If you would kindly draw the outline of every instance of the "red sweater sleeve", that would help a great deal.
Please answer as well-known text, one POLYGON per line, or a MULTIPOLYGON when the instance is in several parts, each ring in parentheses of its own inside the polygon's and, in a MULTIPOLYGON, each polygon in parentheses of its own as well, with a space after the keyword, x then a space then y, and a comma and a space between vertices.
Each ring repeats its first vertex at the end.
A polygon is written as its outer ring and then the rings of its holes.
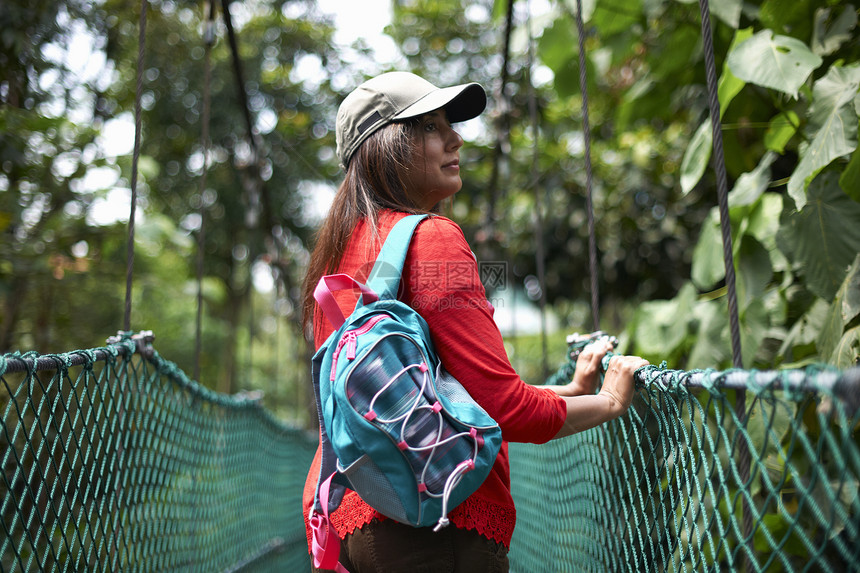
POLYGON ((446 368, 499 424, 505 441, 542 443, 552 439, 560 429, 565 419, 566 407, 563 399, 552 391, 527 384, 520 379, 508 359, 499 330, 493 319, 493 309, 489 302, 479 276, 477 263, 459 226, 445 217, 433 217, 418 226, 409 249, 404 272, 401 298, 419 312, 428 323, 436 351, 446 368))

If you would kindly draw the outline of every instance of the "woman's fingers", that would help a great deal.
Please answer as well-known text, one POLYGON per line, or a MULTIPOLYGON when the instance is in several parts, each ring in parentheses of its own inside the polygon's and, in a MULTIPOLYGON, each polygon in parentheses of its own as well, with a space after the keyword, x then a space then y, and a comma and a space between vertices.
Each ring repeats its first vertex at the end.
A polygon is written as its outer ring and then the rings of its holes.
POLYGON ((578 360, 582 359, 587 362, 594 362, 598 363, 612 348, 612 344, 607 341, 596 341, 586 345, 581 352, 578 360))
POLYGON ((641 357, 629 355, 616 355, 610 359, 607 372, 612 369, 624 371, 624 373, 631 375, 639 368, 649 364, 649 362, 641 357))
POLYGON ((634 390, 634 385, 633 376, 636 370, 642 366, 647 365, 649 362, 637 356, 615 355, 609 361, 604 379, 604 384, 602 390, 613 395, 626 409, 632 401, 634 390))
POLYGON ((584 348, 577 359, 577 363, 576 372, 586 376, 593 376, 598 372, 601 360, 612 347, 609 343, 601 341, 587 344, 584 348))

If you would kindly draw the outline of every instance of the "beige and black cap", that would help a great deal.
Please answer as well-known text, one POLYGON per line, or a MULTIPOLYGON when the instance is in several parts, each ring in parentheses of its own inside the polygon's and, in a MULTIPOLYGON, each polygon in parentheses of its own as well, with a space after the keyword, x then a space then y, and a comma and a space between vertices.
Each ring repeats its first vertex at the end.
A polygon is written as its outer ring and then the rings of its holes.
POLYGON ((442 108, 446 109, 448 120, 453 123, 475 118, 485 109, 487 100, 484 89, 476 82, 443 88, 439 88, 415 74, 404 72, 390 72, 378 76, 363 83, 347 96, 340 106, 336 121, 336 134, 337 154, 342 167, 346 168, 355 151, 367 137, 380 128, 395 121, 411 118, 442 108))

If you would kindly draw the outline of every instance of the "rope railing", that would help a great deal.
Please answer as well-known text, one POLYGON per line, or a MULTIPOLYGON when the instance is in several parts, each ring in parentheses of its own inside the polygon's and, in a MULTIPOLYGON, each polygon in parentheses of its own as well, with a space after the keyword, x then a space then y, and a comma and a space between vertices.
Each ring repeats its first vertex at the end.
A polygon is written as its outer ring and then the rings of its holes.
MULTIPOLYGON (((510 444, 512 487, 519 519, 510 551, 511 571, 832 571, 856 571, 860 549, 860 367, 842 371, 822 364, 794 370, 671 370, 662 365, 645 367, 636 374, 638 390, 630 413, 610 424, 544 445, 510 444), (749 478, 740 471, 741 444, 750 454, 749 478), (745 393, 746 411, 735 411, 735 393, 745 393), (749 530, 743 525, 744 505, 753 521, 749 530)), ((153 350, 151 332, 113 337, 105 347, 56 355, 8 354, 0 357, 0 462, 0 571, 301 570, 309 566, 300 498, 317 439, 274 420, 251 395, 225 396, 201 387, 153 350)), ((580 342, 571 343, 572 355, 547 382, 554 385, 571 379, 580 342)))
POLYGON ((301 570, 308 562, 300 499, 306 474, 316 446, 315 438, 274 420, 253 397, 218 395, 193 381, 150 347, 147 333, 134 337, 124 333, 100 348, 55 355, 11 354, 0 356, 0 463, 0 571, 174 571, 301 570))
MULTIPOLYGON (((822 571, 829 572, 858 571, 860 560, 860 366, 844 371, 823 365, 782 371, 728 370, 670 370, 661 365, 642 368, 636 375, 638 390, 629 413, 605 426, 543 445, 510 444, 511 478, 518 517, 510 554, 512 572, 536 571, 549 562, 553 571, 822 571), (737 392, 744 394, 747 406, 739 413, 735 408, 737 392), (744 456, 750 458, 747 475, 741 466, 744 456)), ((572 357, 547 383, 560 385, 571 379, 575 365, 575 343, 572 357)))

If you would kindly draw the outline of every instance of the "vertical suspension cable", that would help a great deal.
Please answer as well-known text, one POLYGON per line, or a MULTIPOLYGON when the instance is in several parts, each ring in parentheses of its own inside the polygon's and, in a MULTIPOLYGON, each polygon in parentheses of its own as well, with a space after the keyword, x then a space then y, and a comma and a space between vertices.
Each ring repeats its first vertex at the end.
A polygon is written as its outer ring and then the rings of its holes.
POLYGON ((742 362, 735 275, 734 269, 731 230, 727 196, 727 180, 720 123, 720 112, 710 20, 708 0, 699 0, 707 80, 709 108, 712 125, 714 158, 714 164, 716 175, 724 259, 728 297, 728 306, 730 323, 733 366, 742 369, 742 362))
POLYGON ((532 145, 532 159, 530 185, 533 190, 535 201, 534 219, 536 239, 536 267, 540 289, 539 307, 540 311, 542 372, 542 380, 546 380, 549 375, 547 340, 546 307, 545 251, 543 225, 543 207, 542 194, 538 184, 539 178, 539 123, 536 92, 532 79, 532 68, 534 64, 534 39, 532 35, 530 14, 531 10, 529 0, 525 6, 527 11, 526 23, 528 43, 527 80, 529 113, 533 140, 532 145))
POLYGON ((214 43, 214 20, 215 4, 214 0, 208 0, 208 11, 204 31, 204 45, 205 49, 203 99, 201 122, 201 136, 203 152, 203 165, 199 188, 199 206, 200 228, 198 233, 197 250, 197 307, 195 333, 194 375, 194 380, 200 380, 200 358, 202 342, 203 274, 205 244, 205 214, 206 210, 205 195, 210 156, 210 141, 211 81, 211 50, 214 43))
POLYGON ((588 109, 588 100, 584 38, 585 34, 583 25, 581 0, 577 0, 576 20, 578 33, 579 63, 579 77, 582 99, 581 105, 585 148, 586 184, 587 189, 586 200, 586 205, 588 221, 589 241, 589 252, 592 318, 594 332, 599 330, 599 298, 596 242, 592 195, 593 183, 593 176, 591 160, 591 139, 588 109))
POLYGON ((134 259, 135 214, 137 201, 137 185, 142 123, 142 114, 141 107, 145 45, 147 0, 141 0, 139 27, 138 49, 135 98, 134 108, 135 120, 135 132, 130 186, 131 190, 131 202, 128 229, 126 286, 123 328, 126 332, 131 330, 131 305, 134 259))
POLYGON ((503 50, 503 58, 500 79, 496 98, 499 108, 498 116, 495 122, 495 133, 496 143, 493 151, 491 171, 488 182, 488 203, 481 229, 481 240, 483 244, 480 254, 481 258, 486 259, 496 251, 496 234, 493 229, 496 217, 496 204, 500 194, 499 188, 502 177, 502 163, 510 148, 509 137, 510 115, 511 107, 507 87, 509 79, 509 68, 511 41, 513 26, 513 10, 514 0, 508 0, 506 14, 503 50))
MULTIPOLYGON (((137 200, 137 185, 142 125, 142 112, 141 108, 148 0, 141 0, 140 7, 135 99, 134 105, 135 129, 130 188, 131 192, 130 210, 128 226, 126 284, 123 330, 128 333, 131 329, 131 306, 134 260, 135 215, 137 200)), ((112 567, 122 562, 128 546, 123 518, 123 507, 124 481, 123 477, 125 451, 123 434, 126 419, 123 396, 126 392, 121 384, 116 388, 119 397, 116 414, 117 422, 116 429, 117 437, 116 454, 117 458, 114 484, 117 494, 112 499, 110 510, 114 515, 111 534, 109 543, 112 555, 111 562, 112 567)))
MULTIPOLYGON (((742 369, 742 356, 731 231, 727 194, 727 182, 720 121, 721 116, 715 67, 715 61, 708 0, 699 0, 708 92, 709 109, 712 125, 714 161, 716 176, 727 291, 733 366, 742 369)), ((750 454, 746 440, 739 440, 738 445, 738 470, 742 484, 746 485, 749 481, 750 467, 750 454)), ((742 500, 743 528, 743 545, 749 556, 752 550, 749 540, 752 530, 752 512, 748 501, 745 496, 742 500)), ((745 390, 741 389, 736 391, 735 413, 740 423, 746 426, 746 397, 745 390)))

